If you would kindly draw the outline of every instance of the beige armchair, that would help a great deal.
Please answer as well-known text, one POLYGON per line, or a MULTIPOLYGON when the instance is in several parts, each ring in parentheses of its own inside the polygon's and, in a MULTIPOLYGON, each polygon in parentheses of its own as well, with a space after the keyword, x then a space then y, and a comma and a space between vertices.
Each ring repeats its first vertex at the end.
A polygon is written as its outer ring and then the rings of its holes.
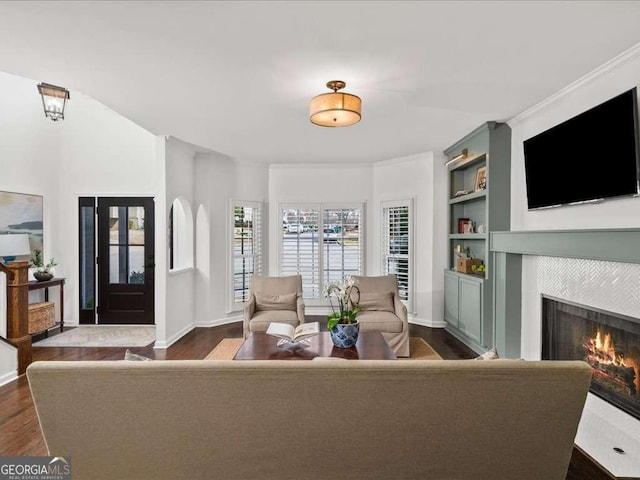
POLYGON ((354 276, 355 283, 360 291, 360 300, 359 305, 361 310, 356 317, 360 324, 360 332, 374 331, 381 332, 391 349, 400 357, 409 357, 410 353, 409 346, 409 328, 406 306, 400 301, 396 274, 376 277, 354 276))
POLYGON ((304 322, 304 305, 302 297, 302 279, 300 275, 281 277, 266 277, 254 275, 251 280, 249 298, 244 308, 243 337, 247 338, 250 332, 265 332, 271 322, 287 323, 296 326, 304 322))

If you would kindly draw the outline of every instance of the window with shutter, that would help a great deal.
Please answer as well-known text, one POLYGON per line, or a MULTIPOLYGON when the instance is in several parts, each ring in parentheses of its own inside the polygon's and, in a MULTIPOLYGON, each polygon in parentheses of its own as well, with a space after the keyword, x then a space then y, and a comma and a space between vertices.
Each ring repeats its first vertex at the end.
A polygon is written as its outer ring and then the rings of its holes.
POLYGON ((362 273, 363 253, 361 233, 362 229, 362 205, 354 206, 349 205, 341 206, 316 204, 308 206, 283 205, 280 210, 282 218, 282 228, 279 271, 281 276, 301 274, 303 282, 303 295, 305 299, 322 299, 325 284, 332 281, 341 281, 344 275, 358 275, 362 273))
POLYGON ((259 203, 251 202, 241 202, 237 201, 233 203, 232 222, 232 254, 233 258, 232 273, 232 309, 238 309, 248 298, 251 277, 255 274, 260 274, 262 269, 262 224, 261 207, 259 203))
POLYGON ((412 259, 411 238, 412 210, 411 200, 401 202, 383 202, 382 207, 382 269, 384 274, 397 274, 400 299, 409 307, 411 300, 411 271, 412 259))

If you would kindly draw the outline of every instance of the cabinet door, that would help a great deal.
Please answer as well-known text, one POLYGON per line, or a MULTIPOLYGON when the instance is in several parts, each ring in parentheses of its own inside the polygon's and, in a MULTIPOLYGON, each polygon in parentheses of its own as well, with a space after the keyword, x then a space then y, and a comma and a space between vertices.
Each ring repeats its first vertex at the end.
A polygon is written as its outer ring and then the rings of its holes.
POLYGON ((475 342, 480 343, 482 316, 482 283, 464 278, 459 278, 459 329, 475 342))
POLYGON ((458 277, 453 275, 445 274, 445 280, 444 319, 457 328, 458 326, 458 316, 459 312, 458 303, 458 277))

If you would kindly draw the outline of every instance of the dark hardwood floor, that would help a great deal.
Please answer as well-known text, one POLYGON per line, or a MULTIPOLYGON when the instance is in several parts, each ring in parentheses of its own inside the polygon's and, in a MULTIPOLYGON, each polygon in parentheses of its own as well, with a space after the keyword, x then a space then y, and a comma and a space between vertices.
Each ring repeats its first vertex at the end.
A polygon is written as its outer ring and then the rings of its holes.
MULTIPOLYGON (((26 455, 33 456, 46 455, 47 451, 40 430, 37 417, 32 401, 27 380, 24 375, 14 381, 0 388, 0 456, 13 456, 26 455)), ((238 323, 208 328, 196 328, 166 350, 154 350, 152 344, 142 348, 131 348, 134 353, 160 360, 202 359, 224 338, 242 336, 242 323, 238 323)), ((42 347, 38 348, 36 343, 33 350, 33 361, 61 360, 66 361, 93 360, 121 360, 127 348, 60 348, 42 347)), ((423 338, 445 359, 467 359, 476 356, 474 352, 443 330, 411 325, 409 335, 423 338)), ((596 464, 582 451, 575 447, 566 480, 608 480, 615 479, 596 464)), ((324 325, 324 316, 307 316, 308 321, 318 321, 324 325)))

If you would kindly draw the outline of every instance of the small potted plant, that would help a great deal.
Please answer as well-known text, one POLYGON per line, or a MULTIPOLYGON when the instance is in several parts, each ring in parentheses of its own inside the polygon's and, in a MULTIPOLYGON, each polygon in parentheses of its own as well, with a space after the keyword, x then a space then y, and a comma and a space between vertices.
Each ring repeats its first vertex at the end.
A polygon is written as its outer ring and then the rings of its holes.
POLYGON ((342 283, 334 282, 329 283, 325 289, 325 297, 329 297, 332 310, 332 312, 327 319, 327 327, 330 332, 334 345, 340 348, 349 348, 355 346, 359 332, 359 326, 356 316, 360 309, 358 305, 360 300, 360 289, 355 285, 352 276, 345 276, 342 283), (337 305, 333 304, 337 301, 337 305))
POLYGON ((34 257, 32 260, 31 266, 36 268, 33 274, 35 279, 38 281, 46 281, 50 280, 54 277, 55 271, 54 267, 57 265, 54 258, 51 258, 48 263, 44 264, 42 258, 42 251, 37 248, 34 252, 34 257))

